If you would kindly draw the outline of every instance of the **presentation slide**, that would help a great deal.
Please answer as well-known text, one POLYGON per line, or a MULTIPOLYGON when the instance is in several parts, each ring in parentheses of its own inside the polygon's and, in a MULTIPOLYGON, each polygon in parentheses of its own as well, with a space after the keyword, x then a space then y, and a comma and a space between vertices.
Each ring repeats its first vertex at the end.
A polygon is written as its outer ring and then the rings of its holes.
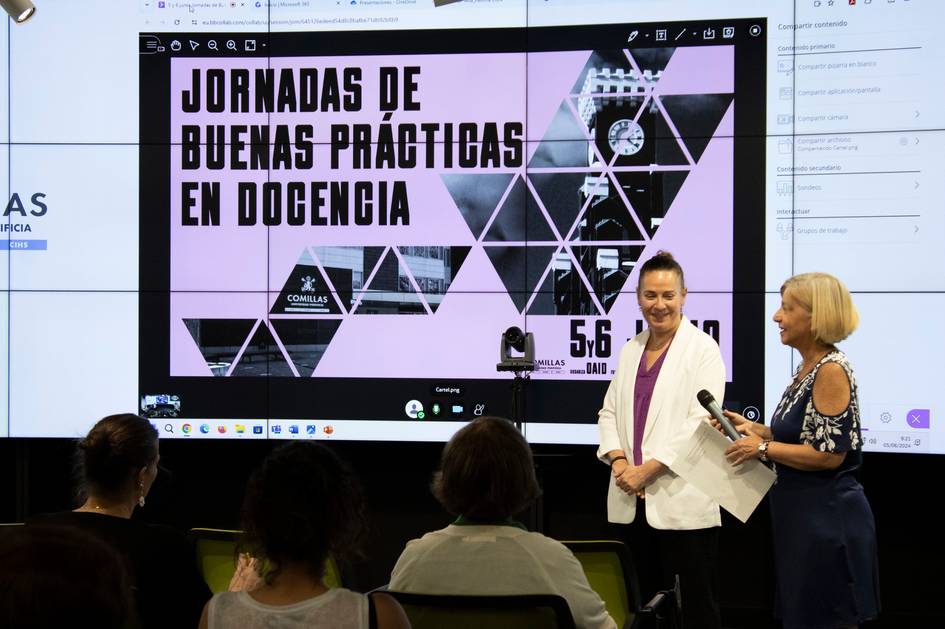
POLYGON ((132 411, 151 417, 164 438, 441 441, 477 415, 513 415, 513 374, 497 370, 502 333, 513 325, 535 336, 535 369, 522 384, 521 428, 532 443, 596 443, 596 414, 624 343, 646 326, 636 304, 637 266, 660 250, 671 251, 686 271, 688 320, 718 341, 727 370, 726 405, 756 420, 769 417, 800 358, 781 344, 772 317, 784 278, 821 269, 846 282, 862 314, 861 328, 842 346, 856 367, 866 450, 945 454, 945 432, 932 420, 945 406, 931 377, 945 341, 925 315, 941 302, 945 184, 932 174, 943 162, 942 85, 929 80, 945 53, 931 26, 945 10, 925 3, 702 2, 532 1, 279 2, 213 3, 100 1, 81 7, 52 1, 27 24, 9 26, 0 42, 9 52, 0 133, 8 175, 0 290, 0 353, 6 366, 0 396, 0 437, 77 437, 105 413, 132 411), (911 350, 901 366, 892 343, 911 350), (76 25, 83 27, 83 46, 72 45, 76 25))

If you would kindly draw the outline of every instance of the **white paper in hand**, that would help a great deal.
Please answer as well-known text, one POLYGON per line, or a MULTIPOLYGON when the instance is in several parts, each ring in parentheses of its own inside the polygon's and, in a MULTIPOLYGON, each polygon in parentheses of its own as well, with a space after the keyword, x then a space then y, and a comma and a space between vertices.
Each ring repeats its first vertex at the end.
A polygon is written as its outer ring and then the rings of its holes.
POLYGON ((704 420, 677 453, 671 470, 715 500, 730 513, 744 523, 776 480, 776 474, 755 458, 736 467, 731 465, 723 453, 733 443, 704 420))

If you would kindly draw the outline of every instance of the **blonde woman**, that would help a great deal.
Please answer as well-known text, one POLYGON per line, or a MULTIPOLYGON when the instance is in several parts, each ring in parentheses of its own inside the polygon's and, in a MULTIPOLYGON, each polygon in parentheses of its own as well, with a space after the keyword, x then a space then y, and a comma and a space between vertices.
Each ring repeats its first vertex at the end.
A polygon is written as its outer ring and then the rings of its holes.
POLYGON ((727 456, 735 466, 753 458, 773 461, 779 478, 770 493, 777 582, 776 609, 785 629, 853 627, 878 615, 879 603, 874 515, 855 475, 862 462, 857 386, 849 359, 834 345, 849 336, 858 324, 858 313, 845 286, 833 276, 822 273, 809 273, 791 277, 781 288, 782 302, 773 319, 779 326, 781 342, 799 351, 802 361, 776 409, 770 427, 749 422, 737 413, 725 412, 745 437, 730 445, 727 456))

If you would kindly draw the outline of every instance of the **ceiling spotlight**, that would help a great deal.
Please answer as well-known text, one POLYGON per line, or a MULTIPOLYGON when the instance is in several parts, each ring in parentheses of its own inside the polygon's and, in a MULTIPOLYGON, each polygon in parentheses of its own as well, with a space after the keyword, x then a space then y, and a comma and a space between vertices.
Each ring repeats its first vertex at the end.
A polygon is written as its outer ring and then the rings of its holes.
POLYGON ((30 0, 0 0, 0 5, 16 23, 23 23, 33 16, 35 12, 35 7, 30 0))

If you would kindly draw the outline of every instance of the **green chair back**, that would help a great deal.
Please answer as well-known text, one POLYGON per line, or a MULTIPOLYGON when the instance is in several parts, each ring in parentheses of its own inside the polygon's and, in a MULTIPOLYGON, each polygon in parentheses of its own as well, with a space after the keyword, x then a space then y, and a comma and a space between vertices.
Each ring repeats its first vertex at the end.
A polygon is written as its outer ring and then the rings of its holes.
POLYGON ((226 591, 236 569, 236 544, 239 531, 201 528, 195 528, 190 530, 189 534, 194 543, 199 571, 210 589, 214 593, 226 591))
MULTIPOLYGON (((189 534, 195 545, 198 567, 200 573, 213 593, 226 591, 236 569, 236 550, 237 540, 242 531, 236 530, 210 529, 205 528, 195 528, 190 530, 189 534)), ((324 582, 327 587, 342 587, 341 573, 334 559, 329 557, 326 567, 324 582)))
POLYGON ((566 600, 558 595, 516 595, 506 596, 434 595, 385 591, 399 602, 404 609, 413 629, 524 629, 574 629, 575 625, 566 600))
POLYGON ((328 587, 342 587, 342 578, 340 570, 334 558, 329 555, 326 563, 324 580, 324 584, 328 587))
POLYGON ((608 612, 615 621, 618 627, 631 627, 640 607, 640 597, 636 579, 636 573, 629 550, 622 542, 610 540, 590 540, 586 541, 563 541, 581 563, 591 588, 603 599, 608 612))

